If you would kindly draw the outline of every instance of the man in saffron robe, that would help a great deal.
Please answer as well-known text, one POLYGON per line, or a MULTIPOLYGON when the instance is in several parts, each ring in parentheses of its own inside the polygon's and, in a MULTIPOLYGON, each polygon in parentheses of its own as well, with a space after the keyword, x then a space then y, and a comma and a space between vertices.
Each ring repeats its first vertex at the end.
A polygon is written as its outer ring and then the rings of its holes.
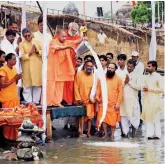
MULTIPOLYGON (((90 99, 90 93, 93 85, 94 79, 93 71, 94 67, 94 65, 93 61, 86 61, 84 65, 84 70, 81 71, 77 73, 74 85, 74 89, 75 99, 76 100, 78 104, 83 104, 86 108, 87 117, 86 117, 88 124, 88 129, 87 136, 90 137, 90 133, 91 129, 92 120, 94 117, 94 102, 91 102, 90 99)), ((80 125, 79 129, 80 135, 83 135, 83 132, 84 118, 82 118, 81 117, 79 126, 80 125)))
MULTIPOLYGON (((122 102, 122 80, 117 76, 115 72, 117 68, 116 64, 114 63, 112 63, 108 65, 106 76, 107 81, 108 99, 108 107, 105 119, 104 120, 102 125, 103 125, 104 134, 105 134, 103 138, 104 140, 107 136, 107 126, 108 124, 111 128, 111 135, 110 137, 111 141, 114 141, 114 134, 116 126, 116 123, 120 121, 120 114, 119 112, 120 106, 122 102)), ((98 89, 96 95, 96 100, 99 104, 98 116, 98 120, 99 122, 102 116, 103 108, 102 104, 101 87, 99 82, 98 89)))
POLYGON ((2 102, 2 108, 13 108, 19 105, 20 104, 18 96, 17 87, 17 83, 20 78, 21 80, 22 74, 17 74, 16 68, 14 66, 16 63, 16 58, 15 54, 11 53, 10 53, 6 56, 6 60, 7 64, 1 67, 0 70, 0 90, 1 88, 0 95, 0 102, 2 102))
MULTIPOLYGON (((2 108, 13 108, 19 105, 20 104, 17 89, 17 84, 18 80, 22 78, 22 74, 17 74, 16 68, 14 67, 16 63, 16 58, 15 54, 11 53, 9 53, 6 57, 5 59, 7 63, 7 64, 1 67, 0 70, 0 101, 2 104, 2 108)), ((15 140, 17 139, 18 133, 17 128, 14 127, 16 126, 4 126, 3 129, 3 134, 6 139, 11 140, 15 140)))
MULTIPOLYGON (((66 104, 72 104, 74 99, 73 100, 74 94, 74 90, 73 92, 74 85, 74 81, 65 81, 64 85, 63 100, 64 100, 68 103, 66 104)), ((74 41, 79 40, 80 40, 80 37, 78 33, 78 28, 79 28, 77 23, 73 22, 72 22, 69 24, 68 31, 66 31, 66 40, 74 41)), ((73 65, 76 70, 76 55, 74 50, 72 49, 70 49, 70 54, 73 65)), ((74 47, 75 49, 77 45, 74 45, 74 47)))
POLYGON ((47 105, 50 106, 56 106, 63 107, 61 104, 63 96, 64 82, 67 81, 74 81, 75 69, 73 65, 70 53, 70 49, 73 49, 73 45, 81 42, 83 40, 73 41, 67 41, 66 38, 66 32, 63 30, 59 31, 59 32, 57 37, 51 41, 49 48, 48 63, 48 68, 47 73, 48 71, 47 78, 47 105))

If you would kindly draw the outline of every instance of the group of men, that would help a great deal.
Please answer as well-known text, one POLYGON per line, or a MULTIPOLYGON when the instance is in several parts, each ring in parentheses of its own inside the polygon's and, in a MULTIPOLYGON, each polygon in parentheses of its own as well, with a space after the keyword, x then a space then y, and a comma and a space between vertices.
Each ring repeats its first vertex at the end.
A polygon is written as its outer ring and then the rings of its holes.
MULTIPOLYGON (((144 71, 144 67, 143 63, 138 60, 139 56, 139 52, 133 51, 131 55, 133 57, 127 61, 127 56, 124 54, 119 54, 117 57, 117 63, 110 61, 107 57, 110 53, 106 55, 100 55, 99 58, 103 68, 105 72, 107 87, 108 95, 108 106, 105 118, 102 124, 101 129, 104 135, 103 137, 104 139, 108 137, 107 128, 109 125, 111 134, 110 139, 114 142, 114 134, 117 123, 120 123, 121 133, 123 137, 130 137, 130 130, 132 133, 132 137, 135 137, 137 130, 140 124, 140 119, 144 121, 146 136, 149 139, 161 139, 161 134, 160 115, 163 108, 162 102, 163 88, 163 80, 160 74, 156 72, 158 67, 156 61, 149 61, 147 64, 147 70, 146 68, 147 75, 143 75, 144 71)), ((92 56, 85 56, 89 59, 84 61, 84 65, 82 70, 76 74, 75 83, 74 87, 75 99, 78 104, 83 104, 86 108, 87 113, 87 117, 80 119, 80 125, 79 129, 82 136, 83 134, 83 124, 86 120, 88 127, 87 136, 91 136, 90 135, 92 120, 96 117, 97 120, 95 124, 97 128, 103 112, 103 102, 101 93, 101 89, 100 80, 102 79, 97 78, 98 74, 96 66, 92 56), (96 76, 97 82, 97 87, 95 97, 93 100, 91 97, 91 91, 94 86, 94 76, 96 76)), ((113 55, 110 56, 113 58, 113 55)))
MULTIPOLYGON (((161 137, 160 124, 160 114, 161 108, 160 104, 163 87, 161 77, 156 71, 157 69, 157 61, 152 61, 148 62, 148 75, 143 75, 144 71, 144 65, 138 61, 139 53, 135 51, 131 53, 132 59, 127 61, 127 57, 124 53, 117 56, 117 64, 112 61, 114 57, 112 53, 108 53, 105 55, 98 55, 106 77, 108 104, 106 116, 101 126, 101 128, 104 134, 103 138, 107 138, 107 126, 110 126, 111 132, 110 140, 114 141, 114 134, 117 122, 119 122, 123 136, 128 136, 130 127, 132 127, 132 137, 135 137, 135 131, 138 127, 140 122, 140 106, 143 107, 141 120, 142 118, 146 123, 147 137, 150 139, 156 139, 161 137), (143 102, 141 106, 141 94, 142 96, 143 102)), ((47 80, 47 105, 62 107, 66 104, 84 105, 87 115, 88 116, 79 118, 79 130, 80 136, 83 136, 84 124, 87 123, 87 136, 91 137, 91 129, 92 121, 95 117, 97 121, 95 124, 98 127, 103 111, 103 102, 100 81, 96 64, 92 55, 85 56, 84 59, 76 56, 75 50, 80 43, 85 40, 88 40, 86 36, 81 37, 78 33, 79 28, 75 21, 69 24, 68 30, 59 30, 53 39, 48 33, 47 36, 47 42, 49 46, 48 57, 47 80)), ((22 31, 23 40, 17 36, 18 28, 17 23, 12 23, 6 33, 6 35, 1 43, 0 60, 1 64, 0 73, 0 100, 3 108, 11 108, 19 105, 20 88, 23 86, 23 98, 28 103, 42 104, 41 96, 42 88, 42 45, 43 31, 42 16, 38 20, 38 31, 33 34, 33 38, 31 32, 28 28, 24 28, 22 31), (6 65, 4 63, 6 59, 6 65)))

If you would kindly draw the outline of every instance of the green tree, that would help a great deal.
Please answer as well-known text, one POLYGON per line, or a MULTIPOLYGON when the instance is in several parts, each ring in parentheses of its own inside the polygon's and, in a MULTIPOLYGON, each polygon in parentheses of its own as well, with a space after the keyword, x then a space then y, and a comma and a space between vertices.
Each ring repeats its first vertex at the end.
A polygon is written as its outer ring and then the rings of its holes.
MULTIPOLYGON (((147 22, 150 22, 152 18, 152 12, 151 5, 151 1, 141 1, 139 2, 138 2, 137 6, 132 9, 131 14, 131 18, 134 23, 142 23, 142 25, 147 22)), ((162 17, 162 13, 165 13, 161 11, 163 10, 164 12, 164 3, 163 1, 159 1, 155 3, 155 17, 157 18, 158 16, 158 2, 159 4, 159 13, 161 19, 162 17), (163 7, 162 5, 163 3, 163 7)), ((155 20, 157 21, 157 19, 155 20)))
POLYGON ((147 22, 150 21, 151 21, 152 14, 151 5, 149 8, 148 4, 142 3, 144 2, 139 2, 136 7, 133 8, 131 12, 131 18, 134 24, 135 23, 141 23, 142 25, 147 22))
MULTIPOLYGON (((155 14, 156 20, 157 22, 158 14, 158 6, 159 6, 159 15, 162 20, 162 14, 163 14, 165 13, 161 11, 164 11, 164 1, 158 1, 156 2, 155 0, 155 14), (158 5, 158 4, 159 4, 159 5, 158 5)), ((149 8, 151 8, 151 1, 144 1, 143 3, 149 8)))

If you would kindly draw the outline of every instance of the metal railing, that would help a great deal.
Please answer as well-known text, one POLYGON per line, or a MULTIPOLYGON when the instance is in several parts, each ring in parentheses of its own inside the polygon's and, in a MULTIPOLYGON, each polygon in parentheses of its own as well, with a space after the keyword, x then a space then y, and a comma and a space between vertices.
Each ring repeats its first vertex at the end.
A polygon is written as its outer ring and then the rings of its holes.
MULTIPOLYGON (((94 20, 92 21, 99 21, 107 23, 112 23, 112 19, 110 18, 95 17, 93 17, 85 15, 85 20, 88 21, 88 20, 90 21, 94 20)), ((48 8, 47 10, 47 14, 56 15, 62 15, 64 14, 62 10, 52 9, 48 8)), ((21 3, 9 2, 9 1, 7 3, 12 5, 16 5, 14 6, 19 7, 17 6, 21 7, 22 5, 21 3)), ((84 15, 80 14, 76 15, 74 14, 70 14, 68 15, 72 15, 78 18, 83 19, 84 19, 84 15)), ((27 5, 29 4, 25 5, 28 7, 26 8, 34 8, 39 9, 39 8, 36 4, 35 6, 33 5, 27 5)), ((6 1, 2 1, 5 3, 6 5, 6 1)), ((113 22, 115 22, 114 20, 113 22)))

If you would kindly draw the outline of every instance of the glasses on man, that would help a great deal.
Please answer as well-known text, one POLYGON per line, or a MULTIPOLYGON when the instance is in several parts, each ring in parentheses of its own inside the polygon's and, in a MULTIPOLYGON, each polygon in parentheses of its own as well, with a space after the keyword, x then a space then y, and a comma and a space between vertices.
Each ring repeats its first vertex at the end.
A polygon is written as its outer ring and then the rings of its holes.
POLYGON ((32 35, 24 35, 25 38, 27 38, 31 36, 32 35))

